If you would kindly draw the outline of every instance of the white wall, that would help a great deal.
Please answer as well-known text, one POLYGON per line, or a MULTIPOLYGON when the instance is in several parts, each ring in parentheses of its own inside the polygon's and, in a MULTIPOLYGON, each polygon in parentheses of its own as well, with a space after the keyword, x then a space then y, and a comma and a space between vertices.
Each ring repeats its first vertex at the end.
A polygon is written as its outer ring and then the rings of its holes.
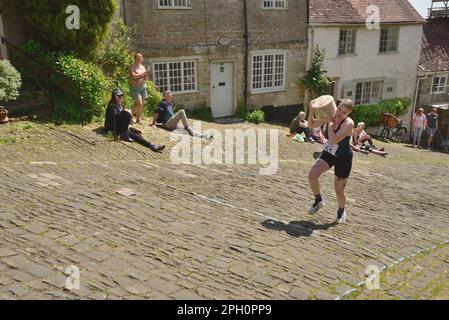
MULTIPOLYGON (((338 98, 343 97, 343 88, 345 84, 354 80, 376 78, 397 79, 395 97, 405 97, 414 98, 416 87, 417 71, 420 55, 422 31, 422 25, 405 25, 399 26, 399 44, 398 49, 399 53, 379 53, 380 34, 380 30, 369 30, 364 26, 356 26, 357 30, 355 54, 350 56, 338 56, 340 27, 332 26, 333 27, 312 26, 310 32, 310 42, 313 42, 313 49, 317 45, 326 52, 326 58, 325 67, 330 76, 339 78, 336 88, 335 94, 338 98)), ((409 117, 403 119, 409 122, 409 117)))

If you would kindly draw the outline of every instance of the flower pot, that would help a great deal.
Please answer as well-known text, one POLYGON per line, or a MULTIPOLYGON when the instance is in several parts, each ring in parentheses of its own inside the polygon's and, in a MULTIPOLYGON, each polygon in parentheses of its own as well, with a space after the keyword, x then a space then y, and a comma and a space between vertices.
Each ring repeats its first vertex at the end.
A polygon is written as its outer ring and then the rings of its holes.
POLYGON ((3 107, 0 107, 0 124, 1 124, 9 122, 8 114, 7 110, 3 107))

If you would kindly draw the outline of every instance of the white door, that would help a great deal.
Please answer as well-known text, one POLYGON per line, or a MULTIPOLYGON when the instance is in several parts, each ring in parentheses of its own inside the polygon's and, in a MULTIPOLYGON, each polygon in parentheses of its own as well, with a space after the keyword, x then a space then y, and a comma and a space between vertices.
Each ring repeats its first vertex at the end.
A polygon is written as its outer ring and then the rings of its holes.
POLYGON ((2 44, 1 37, 4 37, 3 25, 1 9, 0 7, 0 59, 7 59, 6 47, 3 43, 2 44))
POLYGON ((212 115, 215 117, 221 117, 233 115, 235 113, 234 108, 234 63, 211 63, 211 105, 212 115))

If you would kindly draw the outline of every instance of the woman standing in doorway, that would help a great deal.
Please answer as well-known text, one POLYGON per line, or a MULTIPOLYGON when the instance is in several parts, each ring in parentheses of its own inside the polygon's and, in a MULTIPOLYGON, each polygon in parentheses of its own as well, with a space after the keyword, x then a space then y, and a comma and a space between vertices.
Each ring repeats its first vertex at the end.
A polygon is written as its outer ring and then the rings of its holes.
MULTIPOLYGON (((346 219, 345 204, 346 200, 345 193, 345 189, 352 167, 353 152, 350 145, 350 141, 354 127, 354 121, 348 116, 352 111, 354 105, 351 99, 336 100, 336 110, 335 106, 331 109, 329 118, 324 126, 326 142, 321 156, 309 172, 309 183, 316 199, 309 210, 309 214, 314 214, 325 205, 324 201, 321 194, 319 180, 320 176, 335 165, 335 173, 334 186, 338 202, 337 223, 344 223, 346 219)), ((311 128, 321 124, 319 120, 313 118, 313 114, 311 111, 311 116, 309 121, 311 128)), ((311 109, 321 102, 317 99, 311 102, 311 109)))
POLYGON ((136 115, 136 123, 141 124, 144 102, 147 97, 146 82, 149 77, 149 71, 146 70, 145 66, 142 65, 143 59, 143 54, 137 53, 134 58, 134 63, 130 69, 130 79, 129 83, 130 89, 130 93, 134 101, 134 107, 132 111, 133 118, 136 115))

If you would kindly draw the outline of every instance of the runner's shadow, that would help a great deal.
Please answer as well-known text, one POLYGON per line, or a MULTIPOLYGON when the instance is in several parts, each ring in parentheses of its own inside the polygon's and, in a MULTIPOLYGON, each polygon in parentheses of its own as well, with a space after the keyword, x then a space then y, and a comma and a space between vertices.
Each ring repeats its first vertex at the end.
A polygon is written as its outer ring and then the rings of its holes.
POLYGON ((312 222, 308 221, 293 221, 286 225, 285 223, 269 219, 261 223, 265 228, 280 231, 285 231, 289 235, 296 237, 300 237, 311 236, 314 231, 323 230, 327 230, 332 227, 338 224, 334 222, 329 224, 318 225, 312 222))

